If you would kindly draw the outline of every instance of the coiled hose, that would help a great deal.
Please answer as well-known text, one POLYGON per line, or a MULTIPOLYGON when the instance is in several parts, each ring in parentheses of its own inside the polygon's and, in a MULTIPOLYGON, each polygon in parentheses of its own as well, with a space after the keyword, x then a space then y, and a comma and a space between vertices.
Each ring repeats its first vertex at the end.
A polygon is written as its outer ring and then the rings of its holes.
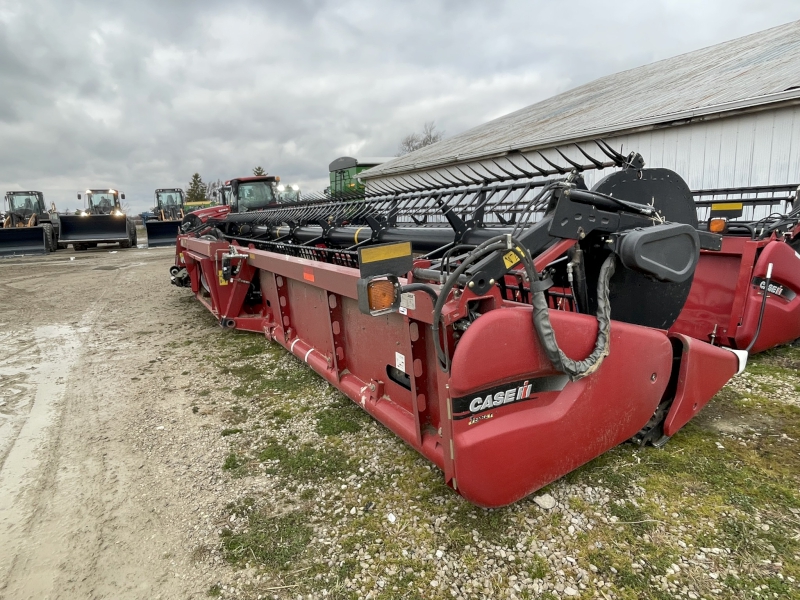
POLYGON ((597 286, 597 307, 598 331, 593 350, 586 359, 576 361, 570 358, 559 348, 550 320, 547 300, 543 289, 536 289, 539 279, 530 254, 518 240, 508 233, 488 240, 476 247, 447 278, 434 305, 433 318, 434 341, 437 357, 443 370, 449 373, 450 366, 448 358, 442 347, 440 338, 441 312, 449 294, 461 276, 472 264, 486 256, 497 251, 514 252, 520 259, 531 285, 533 309, 532 314, 533 325, 546 354, 556 369, 570 376, 573 381, 589 375, 598 368, 609 351, 610 313, 610 305, 608 297, 609 283, 615 271, 616 262, 613 253, 606 258, 601 268, 597 286))

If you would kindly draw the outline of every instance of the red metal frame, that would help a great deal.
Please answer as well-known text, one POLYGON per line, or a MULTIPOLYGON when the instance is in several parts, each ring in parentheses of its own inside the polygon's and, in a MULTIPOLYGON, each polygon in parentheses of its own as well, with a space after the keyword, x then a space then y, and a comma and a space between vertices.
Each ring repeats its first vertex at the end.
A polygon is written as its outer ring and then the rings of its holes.
POLYGON ((772 282, 797 295, 792 300, 776 294, 768 294, 761 330, 751 352, 756 353, 800 338, 800 255, 784 240, 773 237, 763 240, 753 240, 743 237, 725 236, 720 251, 702 251, 689 296, 682 312, 670 331, 731 348, 745 349, 751 343, 757 330, 763 295, 762 291, 753 281, 765 278, 769 264, 773 263, 772 282))
MULTIPOLYGON (((254 249, 236 247, 241 255, 231 258, 236 273, 229 282, 221 278, 221 255, 231 250, 229 243, 184 237, 179 240, 177 255, 183 255, 194 295, 219 319, 221 326, 260 332, 275 340, 443 470, 446 483, 471 502, 488 508, 512 503, 635 435, 648 421, 664 398, 674 369, 680 369, 678 416, 672 419, 675 431, 686 421, 685 403, 703 405, 738 369, 737 357, 732 352, 681 337, 689 350, 677 353, 666 332, 612 321, 609 355, 594 373, 575 382, 555 371, 545 354, 531 324, 531 306, 503 299, 496 287, 480 298, 468 290, 448 300, 442 317, 448 329, 444 342, 452 347, 456 337, 450 324, 467 314, 470 304, 479 303, 483 314, 461 333, 454 350, 449 373, 440 368, 434 348, 431 298, 423 293, 415 293, 415 309, 373 317, 360 313, 357 302, 358 270, 254 249), (712 373, 702 390, 685 399, 697 372, 712 373), (261 302, 248 307, 245 300, 254 281, 260 286, 261 302), (407 381, 398 378, 392 367, 407 374, 407 381)), ((598 323, 592 316, 551 309, 551 320, 561 348, 570 356, 581 359, 592 350, 598 323)), ((562 253, 570 243, 536 260, 549 263, 554 252, 562 253)))

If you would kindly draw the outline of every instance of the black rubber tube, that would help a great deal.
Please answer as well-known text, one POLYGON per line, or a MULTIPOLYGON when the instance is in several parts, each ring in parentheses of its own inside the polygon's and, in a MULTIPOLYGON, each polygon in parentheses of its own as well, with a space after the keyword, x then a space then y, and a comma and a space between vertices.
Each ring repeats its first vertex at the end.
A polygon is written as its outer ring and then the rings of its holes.
POLYGON ((772 263, 769 263, 767 276, 765 279, 765 284, 756 331, 751 341, 745 351, 749 353, 754 346, 760 334, 769 290, 769 286, 771 282, 772 263))
MULTIPOLYGON (((532 291, 533 308, 532 313, 533 325, 549 359, 556 368, 570 376, 573 381, 589 375, 598 368, 609 351, 610 331, 610 305, 608 297, 610 279, 614 274, 616 263, 614 254, 609 254, 601 268, 597 286, 598 302, 597 316, 598 322, 598 331, 593 350, 584 360, 576 361, 568 357, 559 347, 549 317, 549 309, 544 291, 532 291)), ((507 234, 486 241, 475 249, 448 278, 443 286, 434 308, 433 320, 434 342, 440 365, 445 372, 449 372, 449 361, 443 350, 439 339, 441 311, 450 292, 463 272, 474 262, 495 251, 512 251, 520 258, 531 284, 539 280, 530 254, 519 241, 507 234)))

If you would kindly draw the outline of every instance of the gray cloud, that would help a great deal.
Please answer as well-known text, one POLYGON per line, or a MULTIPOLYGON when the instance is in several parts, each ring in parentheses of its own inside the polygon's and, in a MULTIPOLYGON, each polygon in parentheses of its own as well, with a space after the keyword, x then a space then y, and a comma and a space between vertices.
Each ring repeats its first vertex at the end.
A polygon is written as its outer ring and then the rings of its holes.
POLYGON ((401 137, 431 119, 449 136, 595 78, 796 19, 789 4, 778 0, 713 2, 666 1, 646 3, 633 11, 582 0, 569 3, 442 1, 379 2, 170 0, 134 2, 7 0, 0 5, 0 188, 40 189, 61 208, 75 207, 74 193, 89 186, 119 186, 137 211, 148 208, 154 188, 185 184, 196 170, 208 181, 246 174, 257 164, 311 190, 324 186, 329 161, 344 154, 393 155, 401 137))

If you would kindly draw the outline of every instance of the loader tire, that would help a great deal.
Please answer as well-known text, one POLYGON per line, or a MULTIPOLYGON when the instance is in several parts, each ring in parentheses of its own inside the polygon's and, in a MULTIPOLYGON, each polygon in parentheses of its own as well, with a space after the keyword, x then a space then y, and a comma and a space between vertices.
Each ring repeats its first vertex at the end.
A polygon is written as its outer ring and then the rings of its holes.
POLYGON ((121 249, 127 249, 131 247, 131 244, 130 239, 129 239, 119 243, 121 249))
POLYGON ((88 247, 84 244, 73 244, 73 249, 76 251, 85 251, 87 248, 88 247))
POLYGON ((46 249, 48 253, 57 251, 55 237, 52 225, 48 223, 44 223, 42 226, 45 234, 45 239, 46 249))

